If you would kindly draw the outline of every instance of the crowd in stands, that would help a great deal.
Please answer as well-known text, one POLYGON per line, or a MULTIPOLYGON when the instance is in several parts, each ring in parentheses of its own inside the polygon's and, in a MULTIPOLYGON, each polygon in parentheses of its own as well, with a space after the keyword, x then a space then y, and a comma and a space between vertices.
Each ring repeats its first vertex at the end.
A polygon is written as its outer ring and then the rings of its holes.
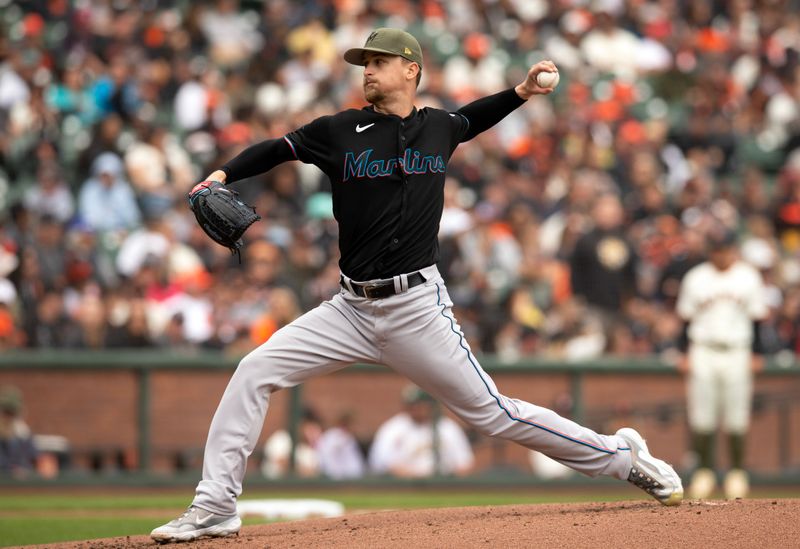
POLYGON ((343 412, 332 424, 326 425, 313 407, 305 407, 298 428, 298 440, 294 450, 294 467, 291 466, 292 440, 288 431, 281 429, 272 432, 264 444, 261 459, 261 472, 267 478, 281 478, 291 474, 306 478, 322 476, 337 480, 357 479, 366 475, 387 476, 410 479, 441 475, 464 476, 474 471, 475 460, 470 440, 460 424, 442 413, 433 397, 413 385, 408 385, 401 394, 402 408, 383 422, 369 440, 360 440, 351 428, 352 412, 343 412))
POLYGON ((273 332, 339 290, 336 236, 327 179, 315 168, 295 161, 234 185, 264 218, 247 231, 242 263, 204 235, 187 207, 186 194, 192 185, 252 143, 282 135, 320 115, 363 106, 360 70, 341 61, 343 50, 360 45, 375 26, 404 27, 420 39, 426 56, 418 104, 452 109, 520 82, 530 64, 549 57, 560 67, 560 84, 553 95, 533 98, 491 130, 460 146, 449 165, 439 262, 463 328, 476 352, 495 353, 507 361, 534 354, 575 361, 605 354, 629 356, 671 352, 682 328, 673 307, 682 274, 704 257, 708 234, 722 226, 738 232, 742 257, 760 269, 767 283, 771 315, 762 327, 766 350, 792 357, 800 351, 800 5, 797 0, 738 0, 711 2, 664 0, 434 0, 180 1, 79 0, 74 2, 31 0, 4 4, 0 21, 0 339, 0 348, 212 348, 239 355, 268 339, 273 332))

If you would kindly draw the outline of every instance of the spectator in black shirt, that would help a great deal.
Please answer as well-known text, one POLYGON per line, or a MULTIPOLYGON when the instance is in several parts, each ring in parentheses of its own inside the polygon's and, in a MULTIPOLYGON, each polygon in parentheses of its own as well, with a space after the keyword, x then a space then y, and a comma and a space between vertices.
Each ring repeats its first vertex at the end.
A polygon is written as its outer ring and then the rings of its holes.
POLYGON ((623 211, 620 199, 609 193, 598 198, 592 210, 593 228, 578 239, 570 261, 572 290, 575 294, 582 297, 591 305, 603 311, 614 313, 619 311, 626 300, 637 295, 636 275, 636 253, 623 230, 623 211))
POLYGON ((675 250, 669 262, 662 271, 657 290, 658 299, 667 303, 670 307, 674 306, 683 276, 692 268, 705 260, 706 256, 706 245, 704 235, 699 231, 686 228, 683 232, 681 246, 675 250))

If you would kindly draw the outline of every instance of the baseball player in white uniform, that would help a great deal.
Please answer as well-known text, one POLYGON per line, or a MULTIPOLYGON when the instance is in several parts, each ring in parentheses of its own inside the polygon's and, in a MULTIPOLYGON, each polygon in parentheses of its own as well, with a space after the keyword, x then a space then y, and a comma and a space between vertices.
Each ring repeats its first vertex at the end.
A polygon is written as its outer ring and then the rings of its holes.
POLYGON ((551 93, 537 83, 538 73, 558 71, 553 63, 545 60, 532 66, 520 85, 470 103, 455 112, 414 105, 423 63, 422 51, 416 39, 403 30, 383 28, 370 33, 364 47, 347 50, 344 60, 364 67, 364 95, 370 106, 319 118, 284 136, 253 145, 207 178, 228 183, 269 170, 284 161, 299 160, 319 166, 331 180, 334 214, 339 226, 341 292, 281 329, 242 360, 227 386, 211 424, 204 456, 203 474, 193 502, 183 515, 151 532, 157 541, 177 541, 236 533, 242 524, 235 512, 248 458, 260 436, 271 393, 356 363, 385 364, 439 400, 466 424, 487 435, 501 437, 539 451, 588 476, 607 475, 634 483, 665 505, 678 505, 684 496, 681 480, 670 465, 650 455, 643 438, 633 429, 625 428, 612 435, 599 434, 542 407, 503 395, 472 353, 452 310, 452 302, 436 264, 439 258, 437 234, 442 213, 447 162, 457 146, 500 121, 532 96, 551 93))
POLYGON ((404 410, 390 418, 380 426, 375 435, 369 454, 369 464, 372 472, 381 475, 387 474, 399 477, 412 478, 428 477, 435 474, 454 475, 468 474, 474 463, 474 456, 466 435, 459 425, 449 417, 435 414, 435 403, 431 397, 415 387, 409 387, 404 393, 404 410))
POLYGON ((753 372, 763 368, 763 359, 760 354, 759 321, 767 315, 767 308, 762 278, 755 268, 737 258, 735 233, 727 232, 710 237, 710 259, 690 270, 682 280, 677 302, 677 312, 686 323, 685 340, 688 351, 678 365, 687 376, 687 398, 688 418, 699 466, 692 477, 689 493, 693 498, 708 498, 717 486, 713 460, 714 434, 719 427, 728 434, 731 468, 725 478, 724 489, 727 498, 744 497, 748 491, 748 478, 743 466, 745 436, 748 428, 752 398, 753 372))

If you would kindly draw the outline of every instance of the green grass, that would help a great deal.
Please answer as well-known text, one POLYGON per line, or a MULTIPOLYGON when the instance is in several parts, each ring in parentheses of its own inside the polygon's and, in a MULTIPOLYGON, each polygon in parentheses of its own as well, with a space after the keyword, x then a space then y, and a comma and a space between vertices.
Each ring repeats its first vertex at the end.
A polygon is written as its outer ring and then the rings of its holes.
MULTIPOLYGON (((0 546, 37 544, 64 541, 147 534, 155 527, 173 518, 191 502, 191 492, 153 494, 122 490, 115 495, 89 493, 25 493, 0 496, 0 546)), ((312 498, 331 499, 342 503, 348 511, 411 508, 538 503, 562 501, 592 501, 598 499, 598 493, 534 493, 528 490, 467 490, 441 491, 402 489, 390 491, 360 490, 356 489, 340 490, 331 489, 319 491, 250 491, 244 499, 277 498, 281 499, 312 498)), ((621 492, 615 497, 603 499, 620 499, 639 496, 636 492, 621 492)), ((245 524, 263 523, 258 519, 246 519, 245 524)))
POLYGON ((83 517, 79 519, 73 518, 47 516, 49 517, 5 518, 0 518, 0 545, 5 546, 49 543, 63 541, 134 535, 138 535, 149 532, 154 526, 153 519, 113 517, 103 518, 95 517, 89 518, 83 517))
MULTIPOLYGON (((519 503, 537 503, 571 501, 593 501, 598 499, 598 492, 580 493, 561 492, 557 493, 550 492, 534 494, 529 491, 472 490, 468 491, 429 491, 424 489, 418 491, 404 490, 375 492, 355 490, 339 491, 311 491, 269 492, 249 491, 243 500, 271 498, 275 499, 294 498, 309 498, 332 499, 340 502, 349 510, 484 505, 497 505, 519 503)), ((45 511, 89 511, 183 509, 191 502, 191 490, 181 494, 166 494, 162 495, 123 493, 119 496, 84 494, 31 494, 0 496, 0 512, 45 511)), ((614 494, 612 499, 625 499, 625 491, 614 494)), ((634 491, 626 494, 632 499, 640 495, 634 491)))
MULTIPOLYGON (((114 537, 146 535, 155 527, 175 517, 174 515, 164 515, 162 519, 146 518, 103 517, 84 517, 76 518, 68 517, 16 518, 10 519, 0 518, 0 546, 40 544, 68 541, 114 537)), ((243 521, 245 525, 264 524, 263 520, 247 518, 243 521)))
MULTIPOLYGON (((59 491, 6 493, 0 497, 0 546, 34 544, 124 536, 146 535, 155 527, 177 516, 191 501, 191 490, 146 492, 139 490, 116 489, 112 496, 107 492, 71 490, 66 488, 59 491)), ((623 486, 618 489, 541 489, 478 489, 434 490, 429 488, 382 490, 353 488, 349 489, 267 491, 261 490, 249 491, 244 499, 281 498, 316 498, 336 500, 342 503, 348 511, 411 508, 597 501, 606 501, 643 498, 639 491, 623 486)), ((754 497, 798 497, 797 491, 787 493, 767 489, 754 493, 754 497)), ((264 521, 248 518, 244 524, 257 524, 264 521)))

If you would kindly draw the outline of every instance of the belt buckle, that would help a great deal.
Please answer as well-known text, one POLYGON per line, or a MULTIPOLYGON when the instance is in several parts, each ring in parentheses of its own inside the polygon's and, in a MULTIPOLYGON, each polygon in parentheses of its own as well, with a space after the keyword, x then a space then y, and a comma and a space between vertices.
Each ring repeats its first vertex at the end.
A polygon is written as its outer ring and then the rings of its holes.
POLYGON ((378 284, 367 284, 362 286, 363 291, 364 295, 367 299, 375 299, 380 296, 372 296, 372 292, 381 288, 382 286, 378 284))

